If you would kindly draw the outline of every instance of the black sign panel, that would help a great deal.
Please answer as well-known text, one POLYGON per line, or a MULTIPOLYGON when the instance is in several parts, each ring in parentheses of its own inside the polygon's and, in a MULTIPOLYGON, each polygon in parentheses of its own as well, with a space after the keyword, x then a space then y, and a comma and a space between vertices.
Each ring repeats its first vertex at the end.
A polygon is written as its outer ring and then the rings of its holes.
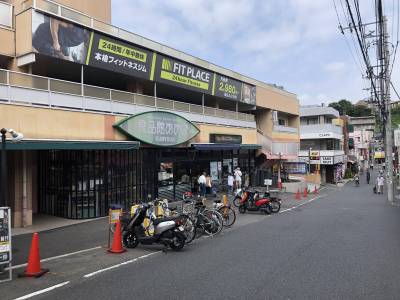
POLYGON ((151 68, 153 56, 152 52, 148 51, 141 47, 134 45, 125 43, 115 39, 96 33, 92 33, 89 49, 89 54, 86 63, 88 65, 113 71, 129 75, 146 79, 150 79, 151 68))
POLYGON ((240 100, 242 87, 242 83, 241 82, 225 76, 219 75, 221 74, 216 74, 215 83, 215 85, 213 91, 213 95, 237 101, 240 100))
POLYGON ((240 135, 235 135, 217 134, 210 134, 210 141, 211 143, 226 144, 241 144, 242 142, 242 136, 240 135))
POLYGON ((162 55, 157 55, 156 72, 156 80, 163 83, 180 87, 208 94, 212 94, 213 82, 213 78, 214 74, 207 70, 162 55))

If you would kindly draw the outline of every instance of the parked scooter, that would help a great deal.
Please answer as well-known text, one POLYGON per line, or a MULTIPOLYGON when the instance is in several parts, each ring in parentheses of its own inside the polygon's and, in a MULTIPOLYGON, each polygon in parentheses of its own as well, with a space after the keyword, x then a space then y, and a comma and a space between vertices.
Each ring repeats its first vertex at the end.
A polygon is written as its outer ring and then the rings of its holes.
POLYGON ((142 225, 146 217, 149 208, 149 204, 143 202, 136 210, 135 214, 127 221, 123 222, 123 234, 122 236, 124 245, 128 248, 135 248, 140 243, 146 245, 157 244, 161 244, 171 248, 176 251, 180 250, 184 247, 186 238, 184 232, 184 219, 179 216, 175 217, 156 218, 152 217, 152 223, 154 227, 154 233, 151 235, 147 235, 145 229, 142 225))
POLYGON ((249 211, 261 211, 265 214, 270 214, 272 213, 272 209, 269 203, 270 203, 270 199, 267 197, 263 197, 259 198, 259 194, 258 192, 254 192, 246 191, 242 197, 240 201, 239 211, 240 213, 244 213, 248 210, 249 211))
POLYGON ((278 213, 280 211, 281 205, 281 199, 279 197, 273 196, 272 197, 271 193, 267 191, 268 192, 265 192, 263 197, 269 198, 270 201, 269 204, 273 213, 278 213))
POLYGON ((245 191, 243 191, 245 190, 240 188, 236 190, 234 197, 233 204, 235 207, 239 207, 240 206, 240 202, 243 196, 245 191))

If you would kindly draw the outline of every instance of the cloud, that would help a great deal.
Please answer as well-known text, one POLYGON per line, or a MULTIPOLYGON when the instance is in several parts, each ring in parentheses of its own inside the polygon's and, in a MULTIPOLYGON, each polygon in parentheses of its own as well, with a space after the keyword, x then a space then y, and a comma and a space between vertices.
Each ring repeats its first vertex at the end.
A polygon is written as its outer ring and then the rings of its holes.
POLYGON ((333 5, 325 1, 303 0, 260 1, 256 0, 205 0, 201 1, 189 0, 172 0, 168 1, 156 0, 112 0, 113 23, 123 28, 193 55, 259 80, 284 86, 287 90, 298 94, 302 104, 314 101, 333 101, 343 98, 357 100, 363 97, 362 88, 365 86, 348 50, 343 37, 337 29, 338 25, 333 5))

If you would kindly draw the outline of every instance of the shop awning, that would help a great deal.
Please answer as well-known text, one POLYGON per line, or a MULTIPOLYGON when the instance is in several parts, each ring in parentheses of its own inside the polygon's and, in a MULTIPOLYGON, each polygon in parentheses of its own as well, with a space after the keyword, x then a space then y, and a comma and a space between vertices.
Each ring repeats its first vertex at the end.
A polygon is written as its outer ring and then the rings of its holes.
POLYGON ((120 150, 139 149, 140 143, 136 141, 99 141, 77 140, 72 141, 68 140, 23 140, 19 142, 13 142, 8 140, 6 144, 6 149, 9 150, 120 150))
POLYGON ((261 149, 261 145, 255 144, 231 144, 211 143, 194 143, 190 145, 195 149, 198 150, 252 150, 261 149))

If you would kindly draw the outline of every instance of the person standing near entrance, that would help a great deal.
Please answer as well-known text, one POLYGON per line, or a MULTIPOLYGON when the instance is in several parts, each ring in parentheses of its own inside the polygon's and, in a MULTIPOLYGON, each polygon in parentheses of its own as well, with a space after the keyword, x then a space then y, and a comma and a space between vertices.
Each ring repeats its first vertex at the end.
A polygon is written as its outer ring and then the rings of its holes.
POLYGON ((370 182, 370 172, 368 168, 367 171, 366 176, 367 184, 371 183, 370 182))
POLYGON ((381 175, 379 175, 376 180, 377 188, 377 192, 378 194, 382 194, 383 193, 384 177, 381 175))
POLYGON ((242 172, 241 172, 239 167, 238 166, 235 170, 234 175, 236 183, 236 188, 238 189, 242 187, 242 172))
POLYGON ((227 191, 228 189, 228 194, 232 194, 233 192, 234 178, 232 174, 230 172, 227 179, 227 184, 228 188, 227 191))
POLYGON ((205 196, 206 192, 206 175, 205 177, 206 173, 204 172, 203 171, 202 175, 199 176, 198 181, 200 189, 200 196, 203 197, 205 196))

